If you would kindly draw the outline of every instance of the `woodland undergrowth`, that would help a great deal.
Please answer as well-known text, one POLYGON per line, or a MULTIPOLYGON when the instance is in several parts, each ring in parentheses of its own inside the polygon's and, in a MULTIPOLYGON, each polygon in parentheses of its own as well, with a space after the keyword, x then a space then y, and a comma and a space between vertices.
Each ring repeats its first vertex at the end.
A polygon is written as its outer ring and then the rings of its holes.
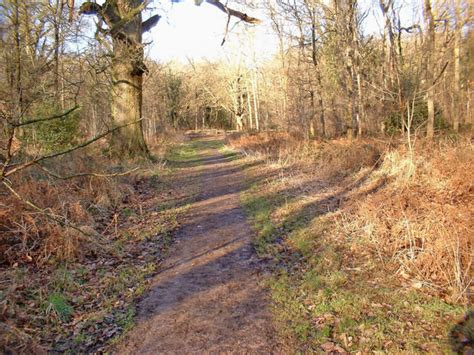
POLYGON ((0 317, 0 351, 18 353, 75 350, 82 351, 99 351, 105 344, 118 337, 131 325, 134 312, 133 300, 143 292, 148 276, 154 272, 157 263, 163 256, 171 240, 172 231, 177 227, 177 216, 180 211, 173 206, 173 199, 183 193, 179 188, 171 188, 167 178, 169 170, 162 158, 176 138, 159 141, 153 152, 163 163, 154 163, 143 161, 118 161, 106 156, 100 144, 77 151, 38 167, 23 170, 11 179, 11 186, 19 196, 0 186, 0 317), (52 171, 55 176, 75 176, 63 179, 52 176, 52 171), (83 173, 93 173, 85 176, 76 176, 83 173))
POLYGON ((447 348, 449 328, 463 312, 463 306, 471 303, 469 286, 472 281, 472 237, 474 233, 474 150, 470 137, 441 137, 435 141, 418 141, 412 149, 404 141, 393 139, 390 143, 373 138, 357 140, 305 141, 284 133, 264 133, 229 137, 228 144, 250 158, 266 162, 249 172, 249 176, 261 174, 262 169, 270 171, 273 177, 257 184, 243 196, 243 202, 254 221, 258 235, 255 243, 258 253, 276 263, 277 276, 271 286, 275 307, 276 318, 281 320, 283 334, 303 350, 339 351, 343 350, 436 351, 447 348))

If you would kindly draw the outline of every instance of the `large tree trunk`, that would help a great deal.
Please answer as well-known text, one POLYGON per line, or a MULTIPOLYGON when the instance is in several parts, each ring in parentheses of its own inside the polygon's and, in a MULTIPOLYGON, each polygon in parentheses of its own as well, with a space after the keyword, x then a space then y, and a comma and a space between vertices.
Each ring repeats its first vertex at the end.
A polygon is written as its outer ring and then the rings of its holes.
POLYGON ((143 0, 117 0, 117 10, 121 18, 125 23, 113 37, 112 81, 111 108, 113 120, 116 125, 124 127, 114 132, 112 138, 112 144, 115 151, 119 156, 127 155, 131 156, 138 155, 148 155, 148 151, 143 134, 142 121, 142 97, 143 75, 145 71, 143 46, 142 41, 142 18, 141 11, 130 18, 132 11, 142 5, 143 0))
POLYGON ((112 141, 114 152, 120 156, 126 155, 130 156, 137 155, 148 155, 148 150, 144 138, 142 126, 142 94, 143 72, 140 68, 136 68, 138 60, 142 54, 136 52, 134 56, 131 46, 125 44, 120 41, 116 40, 114 44, 114 56, 112 66, 113 83, 111 97, 111 110, 114 123, 118 126, 125 126, 120 129, 113 132, 112 141))
POLYGON ((101 6, 94 2, 86 2, 81 5, 81 13, 88 14, 96 14, 107 24, 113 43, 112 74, 111 109, 114 125, 122 127, 113 132, 112 139, 113 153, 119 156, 132 156, 143 155, 148 156, 148 151, 145 141, 142 126, 142 89, 143 75, 145 71, 142 37, 142 33, 150 29, 157 23, 159 16, 154 16, 142 23, 142 11, 144 7, 144 0, 108 0, 101 6))
MULTIPOLYGON (((112 77, 113 81, 111 99, 111 109, 115 125, 123 127, 113 132, 112 143, 114 152, 120 156, 148 155, 148 150, 145 141, 142 126, 142 77, 145 71, 142 37, 142 33, 150 30, 158 21, 161 16, 155 15, 142 22, 142 13, 147 3, 143 0, 105 0, 102 5, 94 1, 85 1, 80 8, 80 13, 88 15, 97 15, 109 28, 105 31, 99 23, 99 32, 107 32, 112 38, 113 44, 112 77)), ((229 8, 217 0, 205 0, 230 16, 234 16, 248 23, 257 24, 259 20, 239 11, 229 8)), ((75 1, 69 0, 69 6, 73 7, 75 1)))

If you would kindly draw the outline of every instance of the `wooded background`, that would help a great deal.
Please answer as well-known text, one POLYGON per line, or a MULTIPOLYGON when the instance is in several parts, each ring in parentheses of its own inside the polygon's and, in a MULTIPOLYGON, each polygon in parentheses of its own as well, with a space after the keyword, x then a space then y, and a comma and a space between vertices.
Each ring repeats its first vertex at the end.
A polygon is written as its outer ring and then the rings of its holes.
MULTIPOLYGON (((117 84, 117 62, 136 61, 132 55, 118 52, 118 41, 109 25, 99 15, 96 42, 85 40, 88 22, 74 10, 72 1, 26 1, 6 0, 1 6, 0 20, 2 53, 0 65, 2 142, 7 141, 8 122, 23 123, 28 120, 64 114, 76 106, 81 107, 58 120, 40 122, 18 130, 14 138, 21 141, 23 149, 49 150, 94 137, 115 125, 127 124, 143 119, 130 127, 143 126, 146 140, 150 142, 159 134, 169 129, 225 128, 250 131, 269 130, 283 130, 309 138, 331 138, 349 133, 353 136, 380 134, 388 135, 416 134, 431 137, 436 133, 466 129, 472 126, 472 73, 473 33, 470 24, 470 4, 461 0, 423 2, 420 22, 401 28, 401 13, 404 3, 396 0, 380 0, 377 4, 383 20, 383 30, 380 35, 363 31, 367 14, 359 10, 357 1, 274 1, 258 4, 264 8, 279 40, 279 52, 269 61, 258 60, 260 50, 252 46, 253 24, 239 24, 232 40, 239 41, 243 55, 237 56, 235 60, 181 64, 146 60, 146 64, 135 63, 144 79, 142 98, 137 96, 135 106, 143 100, 143 114, 119 110, 112 115, 111 108, 126 89, 117 84)), ((143 56, 143 47, 140 35, 135 46, 143 56)), ((82 13, 97 13, 84 7, 82 13)), ((114 132, 125 132, 129 127, 114 132)))

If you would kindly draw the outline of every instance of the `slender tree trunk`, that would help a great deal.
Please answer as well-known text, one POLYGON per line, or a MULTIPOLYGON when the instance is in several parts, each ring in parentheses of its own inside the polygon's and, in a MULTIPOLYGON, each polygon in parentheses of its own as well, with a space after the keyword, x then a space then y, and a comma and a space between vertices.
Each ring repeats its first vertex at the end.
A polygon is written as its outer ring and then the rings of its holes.
POLYGON ((424 6, 425 28, 426 33, 425 38, 425 56, 426 54, 425 63, 425 83, 427 92, 426 97, 426 102, 428 111, 427 132, 427 138, 431 139, 434 135, 434 85, 433 81, 434 71, 434 57, 435 41, 434 22, 431 4, 431 0, 424 0, 424 6))
POLYGON ((61 95, 61 110, 64 111, 65 111, 66 107, 66 96, 65 89, 66 87, 65 82, 65 78, 64 61, 61 61, 61 87, 60 91, 61 95))
POLYGON ((453 100, 452 99, 453 107, 452 111, 453 117, 453 131, 458 132, 459 128, 460 120, 462 113, 461 90, 461 67, 460 62, 461 50, 462 30, 461 21, 462 23, 461 14, 461 0, 456 0, 454 4, 455 12, 455 25, 454 48, 454 79, 453 87, 454 85, 453 100))
POLYGON ((358 70, 356 77, 357 83, 357 107, 358 129, 358 136, 362 136, 363 130, 363 124, 361 123, 365 122, 365 114, 364 110, 363 99, 362 84, 360 71, 358 70))
POLYGON ((352 51, 351 49, 352 58, 353 68, 352 67, 353 74, 352 74, 356 84, 355 98, 356 110, 355 116, 357 123, 357 136, 362 136, 364 115, 363 99, 361 75, 361 71, 360 68, 361 64, 361 60, 359 48, 358 34, 357 21, 357 0, 350 0, 352 5, 350 9, 350 13, 352 26, 351 33, 352 37, 351 42, 352 51))
MULTIPOLYGON (((316 30, 317 32, 316 23, 316 10, 314 7, 310 9, 311 15, 311 41, 312 39, 311 53, 312 63, 315 71, 317 87, 318 95, 319 117, 321 129, 321 136, 323 139, 326 135, 325 110, 323 95, 323 91, 321 71, 319 66, 317 49, 316 36, 316 30)), ((314 131, 312 134, 314 135, 314 131)))
POLYGON ((197 131, 198 129, 198 121, 199 111, 199 107, 200 106, 196 105, 195 117, 195 121, 194 130, 197 131))
POLYGON ((314 90, 311 90, 310 93, 310 98, 311 116, 309 120, 307 138, 309 139, 314 138, 315 134, 316 134, 314 120, 315 122, 315 110, 316 112, 314 96, 314 90))
POLYGON ((342 44, 344 48, 345 63, 344 63, 346 75, 345 74, 346 88, 349 104, 349 110, 351 121, 351 129, 352 137, 356 137, 360 131, 359 124, 360 126, 360 95, 358 83, 359 67, 358 49, 357 8, 357 0, 334 0, 335 20, 337 30, 342 34, 342 44))
POLYGON ((13 97, 17 99, 14 100, 15 104, 15 111, 16 119, 20 121, 22 117, 23 113, 23 99, 22 76, 22 69, 21 44, 20 21, 19 4, 18 0, 14 0, 14 26, 15 48, 15 66, 14 87, 13 97))
MULTIPOLYGON (((398 109, 400 113, 401 121, 401 133, 404 134, 405 104, 402 95, 402 90, 401 85, 399 68, 398 64, 402 60, 398 61, 395 39, 395 35, 392 28, 392 22, 395 18, 393 6, 394 0, 379 0, 379 5, 383 15, 384 23, 383 46, 383 56, 384 62, 382 66, 382 78, 384 85, 384 89, 382 92, 382 100, 385 105, 386 92, 397 92, 398 109)), ((401 38, 401 31, 399 23, 399 38, 401 38)), ((401 56, 401 39, 400 40, 400 51, 399 55, 401 56)))
POLYGON ((239 132, 243 131, 243 119, 242 115, 238 114, 235 114, 236 122, 236 128, 239 132))
MULTIPOLYGON (((383 57, 384 63, 382 66, 382 74, 384 85, 384 87, 389 89, 392 87, 393 79, 390 73, 392 71, 394 62, 394 35, 392 30, 392 26, 391 19, 389 15, 389 11, 391 8, 394 0, 379 0, 379 4, 382 11, 383 18, 384 23, 383 44, 382 51, 383 49, 383 57)), ((385 92, 382 93, 384 96, 385 92)))
POLYGON ((61 30, 60 26, 61 18, 63 10, 63 0, 56 0, 56 6, 53 24, 54 28, 54 84, 55 94, 57 99, 59 98, 60 88, 59 78, 60 76, 60 49, 61 45, 60 40, 60 30, 61 30))
POLYGON ((258 77, 255 69, 253 73, 252 81, 251 84, 252 84, 253 100, 254 115, 255 127, 256 130, 259 131, 259 120, 258 93, 258 77))
POLYGON ((393 57, 396 61, 396 65, 394 62, 394 73, 396 76, 397 95, 398 103, 398 108, 400 113, 401 121, 401 134, 403 135, 405 131, 405 109, 406 107, 404 95, 402 87, 401 70, 403 66, 404 61, 402 49, 402 31, 401 26, 400 15, 396 16, 392 6, 392 16, 397 22, 398 31, 397 34, 397 44, 395 47, 395 39, 392 37, 393 44, 392 45, 393 57))
POLYGON ((248 126, 251 131, 253 128, 253 123, 252 110, 251 99, 250 95, 251 95, 248 85, 248 77, 245 83, 246 94, 248 115, 248 126))

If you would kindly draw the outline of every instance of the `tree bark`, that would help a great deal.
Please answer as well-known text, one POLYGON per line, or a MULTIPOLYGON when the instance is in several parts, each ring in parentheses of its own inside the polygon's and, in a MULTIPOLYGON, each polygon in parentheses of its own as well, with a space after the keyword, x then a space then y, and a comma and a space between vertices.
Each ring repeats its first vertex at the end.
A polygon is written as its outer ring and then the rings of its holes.
POLYGON ((462 115, 461 88, 461 67, 460 63, 461 49, 462 32, 461 5, 462 7, 461 0, 457 0, 454 2, 455 18, 454 54, 454 83, 453 101, 452 99, 453 107, 452 113, 453 115, 453 129, 456 133, 459 131, 460 117, 462 115))
POLYGON ((129 45, 119 40, 114 40, 114 56, 112 62, 112 79, 111 106, 111 111, 114 123, 118 126, 133 122, 137 122, 115 131, 112 135, 112 145, 115 153, 121 156, 148 155, 148 149, 144 139, 142 121, 142 95, 143 73, 141 70, 137 70, 136 65, 137 59, 142 61, 142 54, 140 49, 133 54, 129 45))
MULTIPOLYGON (((112 144, 115 151, 119 156, 127 155, 131 156, 138 155, 143 155, 147 156, 149 153, 143 134, 142 113, 142 99, 143 73, 145 72, 143 48, 141 39, 142 23, 141 14, 138 14, 124 26, 124 32, 128 36, 124 38, 117 37, 113 39, 112 78, 111 109, 112 115, 115 125, 123 125, 129 123, 136 122, 114 132, 112 136, 112 144)), ((140 1, 133 5, 139 6, 140 1)), ((122 8, 122 12, 127 9, 122 8)), ((120 4, 125 2, 117 2, 120 4)))
POLYGON ((434 123, 435 119, 434 108, 434 85, 433 81, 434 71, 434 59, 435 39, 434 22, 431 4, 431 0, 424 0, 424 6, 425 28, 426 33, 425 38, 426 43, 425 44, 425 73, 426 97, 426 102, 428 111, 427 130, 427 138, 431 139, 434 135, 434 123))
POLYGON ((154 16, 142 23, 142 17, 141 13, 144 7, 144 0, 120 0, 112 1, 108 0, 102 6, 88 1, 81 6, 81 13, 98 15, 108 26, 108 32, 112 38, 113 47, 112 70, 111 107, 112 118, 116 126, 127 125, 122 128, 113 132, 112 137, 112 142, 113 153, 121 157, 142 155, 147 157, 149 153, 144 137, 142 122, 142 97, 143 75, 146 70, 144 63, 144 57, 142 39, 142 32, 151 28, 159 20, 159 16, 154 16))

